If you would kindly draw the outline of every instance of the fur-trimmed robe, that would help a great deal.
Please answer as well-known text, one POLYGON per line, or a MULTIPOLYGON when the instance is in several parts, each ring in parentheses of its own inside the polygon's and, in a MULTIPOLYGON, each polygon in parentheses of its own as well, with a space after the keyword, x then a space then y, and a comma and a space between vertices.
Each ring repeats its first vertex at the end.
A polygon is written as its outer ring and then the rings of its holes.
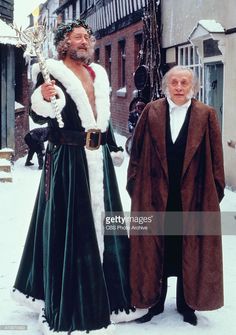
MULTIPOLYGON (((182 267, 185 300, 190 307, 196 310, 211 310, 219 308, 223 305, 223 284, 221 236, 219 204, 224 195, 224 178, 223 157, 221 135, 216 113, 214 109, 192 98, 190 109, 190 118, 180 188, 180 194, 183 212, 201 212, 202 216, 196 215, 190 218, 194 221, 183 220, 184 228, 188 228, 187 234, 183 236, 182 267), (209 223, 209 219, 213 220, 214 234, 207 232, 203 234, 209 223), (198 236, 195 230, 200 223, 201 232, 198 236), (213 214, 208 216, 203 214, 209 212, 213 214), (199 218, 204 219, 199 223, 199 218)), ((132 199, 132 212, 157 212, 161 213, 166 211, 168 196, 168 169, 166 149, 166 116, 168 105, 166 99, 160 99, 147 105, 140 118, 135 130, 128 172, 128 179, 127 188, 132 199)), ((131 236, 131 264, 130 268, 131 298, 132 303, 141 308, 154 305, 159 299, 161 291, 164 259, 164 237, 158 234, 154 236, 131 236)))
MULTIPOLYGON (((49 328, 55 331, 84 331, 100 329, 105 334, 103 327, 107 327, 110 323, 110 315, 112 311, 125 310, 129 313, 130 303, 130 292, 128 280, 129 244, 127 236, 103 236, 101 232, 102 226, 102 212, 107 211, 121 212, 122 208, 115 174, 110 152, 119 150, 114 140, 109 122, 110 116, 109 93, 109 85, 106 72, 100 65, 90 64, 95 73, 94 87, 97 113, 97 120, 95 120, 89 101, 81 82, 70 69, 66 67, 62 61, 48 60, 47 65, 52 79, 56 79, 56 87, 59 98, 58 102, 64 124, 64 129, 71 130, 85 131, 89 129, 99 128, 103 132, 108 129, 108 144, 101 146, 98 150, 90 151, 82 147, 74 145, 54 145, 49 142, 46 154, 46 159, 22 259, 14 287, 16 296, 23 292, 22 300, 36 301, 35 305, 41 307, 45 304, 45 319, 49 328)), ((36 89, 32 96, 32 115, 37 123, 48 122, 49 128, 59 128, 54 113, 49 102, 44 101, 41 93, 40 86, 44 80, 39 73, 36 89)))

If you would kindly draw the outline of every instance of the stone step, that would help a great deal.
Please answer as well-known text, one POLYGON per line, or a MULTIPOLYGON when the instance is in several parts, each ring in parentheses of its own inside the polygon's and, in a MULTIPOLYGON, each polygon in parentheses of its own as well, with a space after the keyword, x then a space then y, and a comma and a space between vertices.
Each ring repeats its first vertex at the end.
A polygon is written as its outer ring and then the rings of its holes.
MULTIPOLYGON (((11 171, 11 163, 8 159, 11 156, 5 155, 3 156, 8 158, 0 158, 0 182, 11 182, 13 181, 11 171)), ((4 153, 6 153, 5 151, 4 153)))
POLYGON ((9 160, 5 159, 0 159, 0 171, 9 172, 11 172, 11 162, 9 160))
POLYGON ((4 149, 0 149, 0 159, 4 159, 11 160, 14 154, 14 150, 10 148, 2 148, 4 149))
POLYGON ((11 172, 11 166, 4 166, 0 165, 0 171, 7 172, 11 172))
POLYGON ((12 174, 8 172, 0 171, 0 182, 11 182, 13 181, 12 174))

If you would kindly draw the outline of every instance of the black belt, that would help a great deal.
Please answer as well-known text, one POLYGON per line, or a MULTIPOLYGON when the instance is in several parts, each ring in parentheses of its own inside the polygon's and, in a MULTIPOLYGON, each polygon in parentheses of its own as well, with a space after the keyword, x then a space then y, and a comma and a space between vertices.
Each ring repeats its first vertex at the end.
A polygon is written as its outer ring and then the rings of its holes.
POLYGON ((90 129, 86 132, 74 131, 75 130, 54 129, 50 129, 48 137, 48 140, 52 143, 57 145, 60 144, 74 145, 83 147, 84 145, 87 149, 91 150, 95 150, 97 149, 102 145, 103 145, 107 143, 107 132, 101 132, 101 130, 97 129, 90 129))

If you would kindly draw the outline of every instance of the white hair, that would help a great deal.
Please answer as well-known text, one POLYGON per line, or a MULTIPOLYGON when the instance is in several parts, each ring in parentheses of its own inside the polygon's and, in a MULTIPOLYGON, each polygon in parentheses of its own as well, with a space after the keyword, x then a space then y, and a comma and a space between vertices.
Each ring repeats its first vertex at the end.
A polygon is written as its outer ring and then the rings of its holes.
POLYGON ((183 71, 187 71, 191 74, 192 80, 192 88, 191 90, 188 98, 190 98, 196 95, 197 95, 200 86, 198 77, 197 76, 195 72, 190 68, 185 66, 178 65, 173 67, 163 76, 162 81, 162 89, 163 93, 167 96, 169 96, 168 84, 169 78, 172 73, 176 71, 182 72, 183 71))

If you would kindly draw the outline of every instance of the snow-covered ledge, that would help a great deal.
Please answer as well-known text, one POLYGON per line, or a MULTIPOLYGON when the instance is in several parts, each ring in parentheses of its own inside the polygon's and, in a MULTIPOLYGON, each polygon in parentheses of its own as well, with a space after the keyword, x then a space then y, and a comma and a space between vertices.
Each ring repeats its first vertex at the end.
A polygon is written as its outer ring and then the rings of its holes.
POLYGON ((0 43, 5 45, 8 44, 13 45, 17 45, 18 43, 18 38, 17 38, 15 30, 8 24, 1 19, 0 20, 0 43))
POLYGON ((123 87, 116 91, 116 95, 119 97, 126 97, 127 91, 126 85, 125 87, 123 87))
POLYGON ((6 147, 1 149, 0 150, 0 159, 4 159, 11 160, 14 154, 14 150, 12 148, 8 148, 6 147))

